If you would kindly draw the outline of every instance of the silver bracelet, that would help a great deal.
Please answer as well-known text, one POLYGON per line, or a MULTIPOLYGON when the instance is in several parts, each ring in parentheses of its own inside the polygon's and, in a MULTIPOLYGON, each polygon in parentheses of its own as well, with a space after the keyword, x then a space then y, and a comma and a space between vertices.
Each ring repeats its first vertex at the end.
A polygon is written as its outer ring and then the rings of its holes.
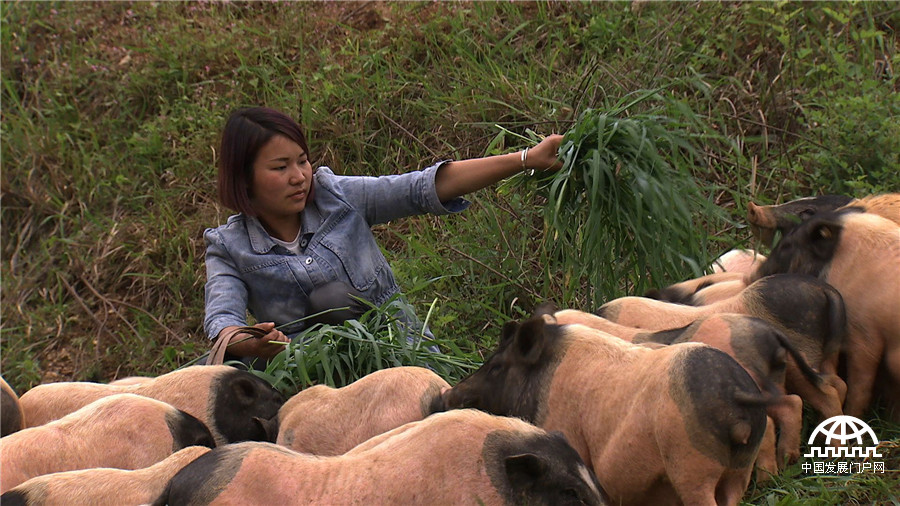
POLYGON ((533 176, 535 173, 535 169, 528 169, 526 165, 527 154, 529 149, 527 146, 521 153, 521 157, 522 171, 524 173, 528 176, 533 176))

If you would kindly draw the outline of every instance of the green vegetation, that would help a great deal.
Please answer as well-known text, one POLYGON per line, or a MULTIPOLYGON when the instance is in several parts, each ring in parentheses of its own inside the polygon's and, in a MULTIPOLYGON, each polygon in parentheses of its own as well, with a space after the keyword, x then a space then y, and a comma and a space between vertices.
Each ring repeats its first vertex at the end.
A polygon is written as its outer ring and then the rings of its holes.
MULTIPOLYGON (((593 151, 602 164, 570 165, 590 177, 516 181, 472 196, 473 206, 460 216, 416 218, 378 227, 375 232, 413 308, 428 323, 447 357, 475 362, 497 342, 503 322, 524 316, 547 299, 565 307, 591 308, 602 301, 692 276, 707 260, 732 247, 753 247, 743 216, 747 202, 772 203, 814 194, 900 191, 900 137, 897 40, 900 10, 891 2, 663 2, 283 3, 261 2, 0 2, 2 244, 0 349, 3 377, 21 392, 42 381, 110 379, 133 374, 159 374, 188 363, 209 347, 203 332, 203 229, 222 223, 231 212, 218 204, 214 184, 217 136, 228 113, 236 107, 263 104, 295 114, 306 129, 315 163, 347 174, 386 174, 413 170, 440 160, 521 150, 541 134, 567 133, 568 155, 592 153, 589 139, 607 142, 593 151), (578 190, 597 185, 608 189, 598 201, 578 190), (643 162, 621 155, 639 148, 643 162)), ((866 474, 836 479, 812 477, 793 466, 772 485, 751 489, 745 498, 755 504, 897 504, 900 427, 879 420, 874 428, 889 450, 888 475, 866 474)), ((377 348, 333 346, 345 332, 380 337, 378 329, 325 331, 319 341, 329 353, 311 354, 310 381, 344 380, 391 361, 377 348)), ((299 387, 303 375, 272 372, 286 389, 299 387)), ((396 360, 421 360, 414 352, 396 360)))
POLYGON ((410 329, 407 322, 415 320, 414 309, 400 297, 396 296, 381 306, 371 308, 357 320, 349 320, 340 325, 317 324, 305 330, 286 346, 286 350, 269 361, 264 371, 252 371, 268 381, 288 397, 309 386, 322 384, 337 388, 345 386, 375 371, 391 367, 412 365, 429 368, 449 382, 458 382, 479 367, 483 359, 474 353, 464 354, 452 340, 429 336, 422 328, 410 329))
POLYGON ((556 262, 574 271, 567 272, 567 280, 588 280, 566 288, 566 295, 588 290, 596 307, 616 293, 643 293, 653 285, 648 280, 683 279, 688 264, 696 276, 703 274, 701 265, 709 265, 707 235, 695 231, 693 216, 703 216, 710 223, 722 223, 720 209, 704 198, 691 173, 697 151, 670 118, 657 114, 622 115, 624 107, 586 110, 567 134, 561 149, 563 168, 551 176, 540 193, 548 196, 544 207, 549 239, 544 243, 556 262), (570 254, 578 250, 577 262, 570 254))

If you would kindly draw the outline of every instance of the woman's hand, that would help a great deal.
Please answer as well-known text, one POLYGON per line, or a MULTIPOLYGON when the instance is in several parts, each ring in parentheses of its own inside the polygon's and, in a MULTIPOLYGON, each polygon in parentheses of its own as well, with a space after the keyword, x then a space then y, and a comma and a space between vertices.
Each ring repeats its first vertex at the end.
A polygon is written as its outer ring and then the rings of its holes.
MULTIPOLYGON (((275 329, 275 322, 266 322, 253 325, 257 328, 266 332, 266 335, 259 337, 255 337, 250 334, 244 333, 238 333, 231 338, 231 344, 228 344, 227 353, 241 357, 259 357, 265 359, 270 359, 286 348, 285 344, 291 341, 279 330, 275 329), (278 343, 270 343, 270 341, 275 341, 278 343)), ((239 327, 231 326, 224 329, 219 333, 219 338, 227 338, 233 334, 239 327)))
POLYGON ((557 155, 564 135, 554 134, 546 137, 540 143, 533 147, 528 149, 524 167, 538 171, 558 170, 563 166, 557 155))

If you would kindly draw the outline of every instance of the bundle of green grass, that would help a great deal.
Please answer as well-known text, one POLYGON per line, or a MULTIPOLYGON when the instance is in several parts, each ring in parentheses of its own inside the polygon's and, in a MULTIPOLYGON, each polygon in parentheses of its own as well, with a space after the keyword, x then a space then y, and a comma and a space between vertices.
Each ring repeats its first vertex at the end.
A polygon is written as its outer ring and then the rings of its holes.
POLYGON ((537 193, 546 197, 545 218, 547 229, 546 247, 564 262, 573 279, 588 279, 593 302, 597 303, 625 294, 641 293, 653 284, 667 284, 700 272, 708 257, 709 235, 695 222, 698 215, 708 222, 722 219, 722 212, 704 194, 692 175, 697 153, 683 124, 663 115, 647 113, 625 115, 625 107, 604 111, 593 109, 584 111, 573 128, 566 133, 560 151, 563 168, 538 180, 537 193))

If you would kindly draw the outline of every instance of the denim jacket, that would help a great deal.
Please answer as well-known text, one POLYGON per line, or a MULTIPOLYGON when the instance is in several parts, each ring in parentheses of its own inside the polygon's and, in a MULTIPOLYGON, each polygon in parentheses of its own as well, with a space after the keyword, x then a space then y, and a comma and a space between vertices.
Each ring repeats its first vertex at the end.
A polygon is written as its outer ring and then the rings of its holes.
MULTIPOLYGON (((327 167, 319 167, 314 176, 313 198, 302 212, 301 255, 297 255, 273 241, 257 218, 240 214, 230 216, 225 224, 205 231, 207 281, 205 287, 206 309, 204 328, 211 340, 226 326, 246 325, 247 310, 260 322, 272 321, 278 326, 307 316, 308 296, 313 288, 339 279, 363 293, 365 299, 379 306, 400 290, 395 278, 370 229, 373 225, 408 216, 430 213, 438 215, 459 212, 467 208, 470 203, 461 197, 441 204, 435 190, 435 175, 442 162, 420 171, 377 177, 336 175, 327 167)), ((303 329, 303 324, 282 331, 289 336, 303 329)))

